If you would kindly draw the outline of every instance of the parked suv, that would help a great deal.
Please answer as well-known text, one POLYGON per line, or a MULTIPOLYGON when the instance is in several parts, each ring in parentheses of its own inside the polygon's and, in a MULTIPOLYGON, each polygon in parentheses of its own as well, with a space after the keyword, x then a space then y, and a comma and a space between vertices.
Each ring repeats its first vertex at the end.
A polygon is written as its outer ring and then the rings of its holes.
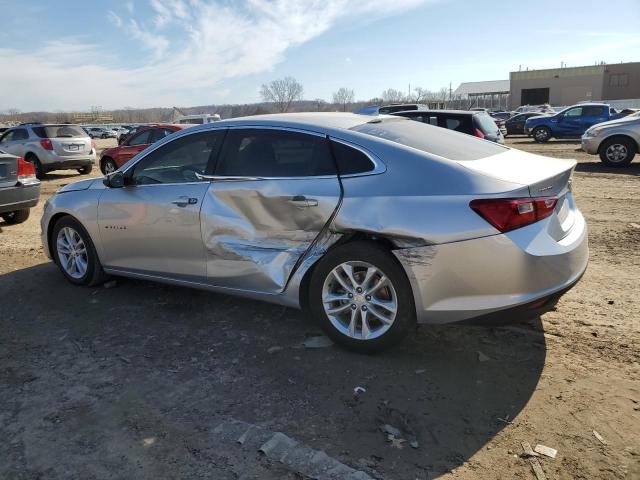
POLYGON ((594 155, 598 154, 602 162, 610 166, 620 167, 629 165, 640 148, 640 112, 638 112, 620 119, 598 124, 588 129, 582 137, 582 149, 588 153, 594 155))
POLYGON ((523 113, 517 114, 510 118, 505 121, 505 127, 509 135, 518 134, 525 134, 524 126, 525 128, 525 123, 528 118, 547 115, 549 114, 538 112, 527 112, 523 113))
POLYGON ((412 110, 391 113, 392 115, 401 116, 432 125, 457 131, 502 144, 504 143, 504 135, 492 117, 484 111, 442 110, 412 110))
POLYGON ((6 152, 23 158, 34 165, 38 179, 51 170, 75 169, 81 174, 89 174, 96 159, 96 152, 92 141, 80 126, 65 124, 25 124, 7 130, 0 138, 0 148, 6 152))

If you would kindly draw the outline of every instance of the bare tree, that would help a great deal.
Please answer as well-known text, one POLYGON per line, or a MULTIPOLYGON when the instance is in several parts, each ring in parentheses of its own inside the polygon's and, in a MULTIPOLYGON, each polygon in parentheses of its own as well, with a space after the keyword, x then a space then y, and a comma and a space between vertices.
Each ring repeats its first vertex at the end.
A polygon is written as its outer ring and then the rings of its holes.
POLYGON ((333 103, 343 105, 343 111, 346 111, 346 105, 354 102, 355 95, 354 90, 342 87, 337 91, 333 93, 333 103))
POLYGON ((393 103, 400 103, 406 101, 406 97, 404 93, 400 91, 396 90, 392 88, 390 88, 384 91, 383 91, 381 95, 382 99, 386 102, 393 103))
POLYGON ((290 108, 293 101, 301 100, 303 93, 303 86, 296 80, 292 77, 288 77, 281 79, 274 80, 268 84, 263 84, 261 88, 261 95, 264 101, 274 103, 277 111, 282 113, 287 112, 290 108))
POLYGON ((7 113, 9 117, 10 120, 17 121, 18 117, 18 116, 21 112, 19 109, 15 108, 9 108, 7 111, 7 113))

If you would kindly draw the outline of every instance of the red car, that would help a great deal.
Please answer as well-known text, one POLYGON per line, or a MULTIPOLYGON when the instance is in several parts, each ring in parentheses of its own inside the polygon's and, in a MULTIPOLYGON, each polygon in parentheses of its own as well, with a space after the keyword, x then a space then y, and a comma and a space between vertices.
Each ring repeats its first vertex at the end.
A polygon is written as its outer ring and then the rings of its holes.
POLYGON ((155 142, 175 132, 193 126, 186 124, 182 125, 166 124, 155 124, 147 127, 143 127, 120 145, 103 151, 100 158, 100 168, 103 174, 110 174, 116 170, 137 154, 142 151, 155 142))

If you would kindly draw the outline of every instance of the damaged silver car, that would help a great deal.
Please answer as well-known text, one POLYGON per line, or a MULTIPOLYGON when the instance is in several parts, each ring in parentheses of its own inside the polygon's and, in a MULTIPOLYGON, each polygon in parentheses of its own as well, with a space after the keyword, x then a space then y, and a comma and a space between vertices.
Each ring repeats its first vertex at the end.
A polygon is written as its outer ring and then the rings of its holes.
POLYGON ((398 117, 373 117, 342 113, 310 113, 248 117, 199 126, 170 135, 142 152, 108 177, 84 180, 64 187, 47 202, 41 224, 44 249, 72 284, 93 285, 113 274, 235 294, 309 310, 333 341, 354 350, 366 352, 386 348, 408 335, 415 323, 477 322, 496 319, 514 320, 538 315, 552 307, 562 293, 575 284, 588 266, 587 228, 571 193, 571 176, 576 161, 553 159, 526 153, 463 134, 398 117))

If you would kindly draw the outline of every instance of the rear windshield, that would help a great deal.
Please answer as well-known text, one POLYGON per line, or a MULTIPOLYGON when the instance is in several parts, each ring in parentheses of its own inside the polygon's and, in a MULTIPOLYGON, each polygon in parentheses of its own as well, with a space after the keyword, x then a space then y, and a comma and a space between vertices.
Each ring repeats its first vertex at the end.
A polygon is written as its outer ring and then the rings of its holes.
POLYGON ((486 113, 481 113, 474 115, 474 117, 476 128, 480 129, 484 133, 494 133, 499 130, 494 119, 486 113))
POLYGON ((449 159, 458 161, 473 160, 503 153, 507 148, 491 142, 479 139, 470 135, 464 134, 414 121, 404 118, 394 118, 381 121, 371 122, 355 126, 351 130, 381 138, 449 159))
POLYGON ((39 138, 63 138, 82 137, 86 137, 87 135, 81 127, 72 125, 52 125, 54 126, 34 127, 33 130, 39 138))

